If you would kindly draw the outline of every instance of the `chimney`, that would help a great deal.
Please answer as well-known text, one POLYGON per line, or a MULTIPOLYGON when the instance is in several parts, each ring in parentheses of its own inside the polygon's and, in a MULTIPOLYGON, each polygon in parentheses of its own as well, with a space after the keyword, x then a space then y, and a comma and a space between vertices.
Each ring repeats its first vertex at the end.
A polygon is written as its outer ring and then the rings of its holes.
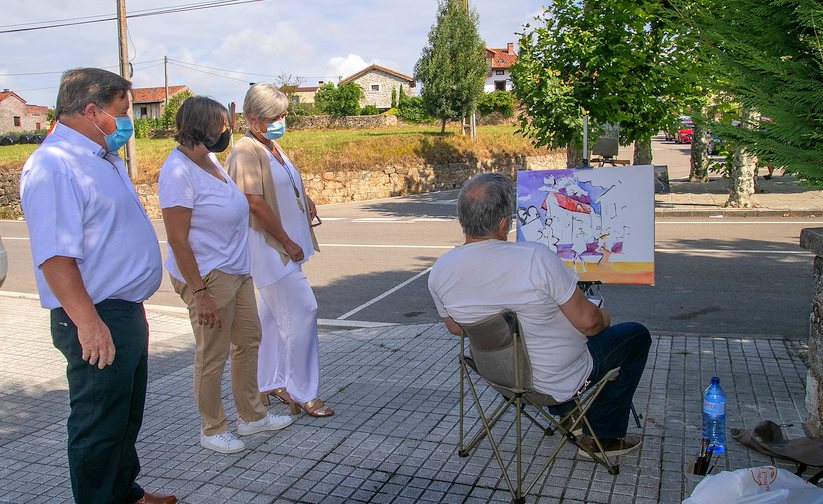
POLYGON ((507 42, 507 53, 510 54, 514 54, 513 43, 509 42, 508 44, 507 42))
POLYGON ((8 93, 9 92, 9 88, 4 88, 3 91, 4 93, 8 93))

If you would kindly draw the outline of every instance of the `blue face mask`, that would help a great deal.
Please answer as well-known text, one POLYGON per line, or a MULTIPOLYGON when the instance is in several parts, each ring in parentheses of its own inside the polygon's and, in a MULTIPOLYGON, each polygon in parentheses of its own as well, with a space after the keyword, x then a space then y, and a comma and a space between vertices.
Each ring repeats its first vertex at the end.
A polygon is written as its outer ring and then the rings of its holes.
POLYGON ((285 119, 280 119, 282 120, 271 123, 267 125, 267 130, 261 134, 266 138, 270 140, 274 140, 279 138, 283 136, 286 130, 286 126, 285 119))
POLYGON ((104 139, 106 146, 106 150, 109 152, 115 152, 125 145, 133 133, 134 127, 131 118, 127 117, 115 117, 110 114, 101 108, 100 110, 115 121, 115 130, 109 134, 105 134, 100 127, 93 123, 100 132, 104 134, 104 139))

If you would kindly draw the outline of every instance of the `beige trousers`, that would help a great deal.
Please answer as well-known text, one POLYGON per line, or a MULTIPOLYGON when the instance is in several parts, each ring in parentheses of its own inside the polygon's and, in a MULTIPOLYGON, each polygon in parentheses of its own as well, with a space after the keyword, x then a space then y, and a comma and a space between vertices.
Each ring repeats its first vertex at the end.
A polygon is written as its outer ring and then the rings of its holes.
POLYGON ((261 329, 257 311, 253 285, 250 275, 234 275, 214 270, 203 278, 209 294, 213 299, 222 323, 222 329, 199 324, 193 295, 188 285, 171 277, 173 287, 187 305, 196 343, 193 382, 195 403, 201 416, 203 434, 214 435, 227 430, 228 424, 221 399, 221 381, 227 357, 231 356, 231 383, 235 405, 240 418, 247 422, 257 421, 266 415, 257 386, 257 368, 261 329))

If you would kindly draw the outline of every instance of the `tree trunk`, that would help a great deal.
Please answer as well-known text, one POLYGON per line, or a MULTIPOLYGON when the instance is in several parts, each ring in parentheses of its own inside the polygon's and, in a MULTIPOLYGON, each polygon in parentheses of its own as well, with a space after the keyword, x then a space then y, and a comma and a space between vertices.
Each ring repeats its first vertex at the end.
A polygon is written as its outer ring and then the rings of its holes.
POLYGON ((649 165, 653 163, 653 158, 651 136, 643 139, 635 141, 633 160, 632 164, 637 165, 649 165))
MULTIPOLYGON (((752 205, 750 199, 751 195, 755 192, 754 181, 756 169, 756 159, 748 153, 744 148, 737 146, 734 152, 732 166, 729 175, 729 186, 728 188, 730 196, 724 206, 728 207, 743 208, 750 208, 752 205)), ((750 110, 744 106, 741 115, 741 128, 749 127, 750 121, 750 110)))
POLYGON ((581 166, 583 162, 583 152, 582 145, 578 144, 575 140, 570 140, 567 145, 567 168, 573 168, 581 166))
POLYGON ((708 182, 708 163, 704 130, 696 124, 694 124, 691 148, 689 182, 708 182))
POLYGON ((445 118, 441 118, 441 134, 445 134, 446 125, 447 121, 447 118, 443 117, 445 118))

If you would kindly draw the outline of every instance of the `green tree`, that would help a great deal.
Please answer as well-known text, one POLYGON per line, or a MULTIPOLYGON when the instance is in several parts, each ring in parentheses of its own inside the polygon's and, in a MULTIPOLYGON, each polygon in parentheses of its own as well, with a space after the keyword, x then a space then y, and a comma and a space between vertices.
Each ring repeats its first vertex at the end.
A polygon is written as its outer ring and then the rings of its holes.
POLYGON ((177 111, 182 103, 188 98, 195 95, 187 89, 185 89, 170 96, 166 105, 163 110, 161 118, 162 122, 162 127, 165 129, 173 129, 175 126, 175 118, 177 111))
POLYGON ((482 94, 487 64, 485 58, 485 45, 478 33, 477 26, 478 17, 476 11, 466 9, 464 2, 460 0, 440 0, 436 21, 432 27, 428 37, 428 44, 422 51, 421 57, 415 67, 415 79, 422 83, 422 100, 429 114, 441 120, 441 132, 445 132, 446 120, 467 116, 474 111, 482 94))
POLYGON ((396 108, 397 106, 397 89, 393 87, 392 89, 391 98, 391 103, 390 108, 396 108))
POLYGON ((406 98, 405 92, 403 87, 402 84, 399 88, 398 98, 397 105, 399 107, 401 106, 406 98))
POLYGON ((820 32, 823 18, 823 4, 818 0, 764 0, 756 2, 749 0, 675 0, 674 5, 682 23, 690 25, 696 34, 700 63, 707 68, 705 75, 716 95, 737 105, 735 114, 741 125, 734 127, 727 118, 709 121, 707 126, 728 145, 730 189, 729 206, 750 206, 749 197, 754 190, 752 180, 756 164, 782 167, 785 171, 819 183, 823 182, 823 37, 820 32))
POLYGON ((635 141, 635 163, 651 163, 651 138, 692 101, 695 93, 693 82, 688 77, 693 52, 684 46, 682 27, 666 22, 668 12, 663 9, 663 0, 604 0, 600 1, 554 0, 542 15, 536 18, 537 26, 527 26, 519 41, 520 51, 512 71, 513 91, 524 107, 520 129, 534 140, 535 145, 556 148, 566 147, 570 167, 582 162, 582 116, 588 113, 593 130, 591 137, 598 135, 596 124, 620 124, 620 141, 623 146, 635 141))
POLYGON ((359 101, 365 97, 362 88, 357 84, 353 82, 347 82, 336 87, 331 83, 326 83, 317 90, 315 97, 315 105, 322 111, 327 114, 335 117, 354 116, 359 115, 360 109, 359 101))
POLYGON ((514 105, 511 93, 507 91, 495 91, 497 92, 487 93, 483 95, 478 105, 478 111, 482 114, 489 114, 496 111, 505 117, 512 117, 514 114, 514 105))

